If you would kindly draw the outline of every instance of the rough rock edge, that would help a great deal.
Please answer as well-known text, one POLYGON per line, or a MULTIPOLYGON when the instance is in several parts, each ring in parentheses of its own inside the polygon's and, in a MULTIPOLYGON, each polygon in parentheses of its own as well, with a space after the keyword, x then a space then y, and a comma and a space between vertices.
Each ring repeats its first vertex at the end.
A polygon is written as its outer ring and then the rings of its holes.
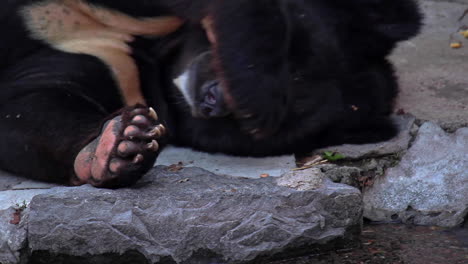
POLYGON ((13 207, 5 210, 0 210, 0 220, 3 224, 0 228, 0 242, 4 244, 0 244, 0 263, 4 264, 15 263, 26 263, 24 257, 25 250, 27 247, 27 231, 28 215, 29 209, 24 209, 21 213, 21 221, 17 224, 12 224, 9 222, 13 220, 13 216, 17 208, 13 207))
MULTIPOLYGON (((420 210, 416 209, 409 203, 405 209, 399 210, 393 210, 386 208, 376 208, 370 205, 368 193, 372 188, 368 190, 364 190, 364 200, 365 212, 364 217, 377 222, 386 223, 401 223, 417 225, 432 225, 444 227, 456 227, 461 225, 468 220, 468 207, 462 204, 461 206, 452 205, 443 209, 431 210, 420 210)), ((468 131, 468 127, 464 127, 460 128, 455 131, 448 131, 436 123, 418 120, 418 124, 420 129, 414 139, 409 149, 401 160, 409 159, 406 155, 413 156, 419 156, 411 149, 414 145, 423 143, 417 141, 425 140, 428 135, 449 139, 453 139, 464 131, 468 131)), ((386 183, 387 173, 378 177, 377 181, 386 183)), ((400 168, 398 163, 396 171, 388 171, 388 173, 394 173, 405 169, 408 164, 400 168)), ((407 177, 407 175, 402 175, 399 177, 407 177)), ((418 150, 421 147, 417 146, 418 150)))
MULTIPOLYGON (((38 222, 47 223, 47 219, 37 219, 37 213, 59 217, 53 211, 48 211, 47 206, 41 205, 41 200, 48 203, 50 199, 60 199, 62 194, 67 193, 73 196, 82 196, 103 191, 86 186, 71 189, 59 188, 52 189, 50 193, 36 196, 30 204, 30 216, 28 242, 29 253, 23 253, 24 258, 27 254, 30 258, 30 264, 41 263, 89 263, 103 264, 108 263, 177 263, 189 264, 204 263, 268 263, 267 261, 339 248, 348 248, 356 245, 362 223, 362 210, 361 197, 358 190, 348 186, 333 183, 326 178, 323 185, 328 186, 321 194, 317 190, 307 191, 294 191, 289 188, 277 186, 274 178, 260 179, 256 180, 239 178, 225 177, 229 186, 233 185, 260 186, 260 195, 264 192, 276 193, 280 197, 287 193, 308 199, 315 197, 311 200, 328 208, 327 212, 332 215, 339 213, 328 225, 331 230, 338 227, 334 225, 343 225, 341 236, 331 235, 314 241, 319 241, 319 244, 313 244, 310 237, 299 235, 297 240, 289 242, 288 246, 249 255, 241 261, 232 256, 220 262, 220 256, 215 253, 204 250, 195 251, 187 258, 174 258, 169 255, 161 258, 151 255, 145 255, 149 252, 137 253, 130 247, 117 254, 80 254, 66 253, 61 255, 56 255, 48 243, 38 243, 43 241, 34 237, 38 222), (338 207, 348 208, 352 211, 336 211, 338 207), (268 190, 271 188, 276 188, 275 192, 268 190), (345 219, 349 219, 344 222, 339 222, 345 219), (334 198, 329 198, 331 194, 334 198)), ((133 188, 143 188, 148 185, 156 186, 170 183, 185 184, 189 183, 194 184, 198 181, 206 181, 203 175, 212 175, 207 177, 212 179, 221 177, 197 168, 188 168, 176 173, 162 172, 165 168, 159 167, 152 174, 165 174, 156 176, 157 180, 149 174, 133 188)), ((129 200, 139 195, 137 190, 126 189, 121 191, 130 196, 129 200)), ((87 196, 90 203, 97 197, 87 196)), ((312 180, 313 184, 317 182, 316 178, 312 180)), ((241 187, 238 192, 242 192, 241 187)), ((334 230, 333 234, 337 234, 334 230)))

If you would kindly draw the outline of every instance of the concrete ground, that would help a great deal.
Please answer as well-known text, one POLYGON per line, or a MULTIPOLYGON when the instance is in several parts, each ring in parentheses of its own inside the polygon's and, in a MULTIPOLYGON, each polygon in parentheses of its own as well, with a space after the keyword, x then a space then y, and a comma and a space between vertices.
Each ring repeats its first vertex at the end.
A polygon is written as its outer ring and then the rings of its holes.
POLYGON ((457 33, 458 29, 464 26, 468 26, 468 15, 458 22, 458 20, 468 7, 468 0, 437 1, 423 0, 421 5, 425 15, 424 26, 422 34, 412 40, 402 43, 391 58, 396 66, 401 85, 400 97, 397 102, 397 109, 402 109, 420 119, 434 121, 443 127, 451 130, 468 125, 468 40, 457 33), (457 50, 450 47, 450 42, 461 42, 462 47, 457 50))

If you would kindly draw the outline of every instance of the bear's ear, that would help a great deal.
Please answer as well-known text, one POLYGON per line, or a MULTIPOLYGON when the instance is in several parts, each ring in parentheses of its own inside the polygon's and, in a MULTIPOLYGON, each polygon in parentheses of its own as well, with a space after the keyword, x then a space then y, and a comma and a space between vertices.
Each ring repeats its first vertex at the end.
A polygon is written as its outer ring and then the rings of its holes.
POLYGON ((214 51, 214 64, 222 83, 226 103, 238 119, 243 129, 257 138, 273 134, 280 126, 284 118, 292 96, 289 87, 288 51, 289 47, 289 37, 288 18, 282 5, 284 1, 270 0, 227 0, 216 2, 210 11, 210 15, 203 22, 214 51))

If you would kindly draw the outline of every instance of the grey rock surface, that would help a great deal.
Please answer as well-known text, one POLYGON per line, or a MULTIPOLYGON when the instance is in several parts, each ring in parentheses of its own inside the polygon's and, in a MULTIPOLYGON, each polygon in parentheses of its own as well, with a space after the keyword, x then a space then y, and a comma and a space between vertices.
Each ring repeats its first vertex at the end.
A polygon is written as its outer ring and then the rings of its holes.
POLYGON ((251 157, 238 157, 221 154, 211 154, 209 153, 196 151, 188 148, 184 148, 169 146, 162 151, 158 158, 156 165, 161 165, 168 166, 182 162, 184 167, 196 167, 203 168, 213 173, 220 175, 227 175, 241 177, 258 178, 263 174, 267 174, 276 177, 280 176, 289 171, 295 167, 295 159, 293 155, 289 155, 276 157, 255 158, 251 157))
MULTIPOLYGON (((57 186, 56 184, 52 184, 41 182, 26 179, 26 178, 15 176, 9 173, 0 170, 0 193, 1 191, 10 190, 28 190, 49 189, 57 186)), ((2 199, 0 199, 0 204, 2 203, 2 199)))
POLYGON ((304 191, 316 189, 321 187, 324 183, 326 177, 324 173, 318 168, 313 168, 305 170, 293 171, 284 174, 281 178, 276 179, 276 183, 281 186, 292 188, 300 191, 304 191))
POLYGON ((0 191, 8 190, 12 188, 12 186, 14 186, 21 183, 22 179, 18 177, 14 176, 9 173, 0 170, 0 191))
POLYGON ((0 210, 0 263, 5 264, 13 264, 20 263, 21 257, 21 250, 26 247, 27 235, 27 212, 22 212, 22 219, 20 223, 16 224, 12 224, 13 216, 16 211, 12 208, 8 208, 10 209, 0 210))
MULTIPOLYGON (((299 191, 292 188, 278 186, 274 177, 259 179, 249 179, 215 175, 199 168, 186 168, 178 172, 169 172, 165 167, 158 167, 131 189, 103 190, 86 186, 71 188, 54 188, 46 194, 36 196, 30 203, 28 245, 33 252, 47 252, 73 256, 97 256, 109 253, 120 254, 136 252, 152 263, 173 260, 178 263, 242 263, 277 254, 294 254, 296 250, 307 249, 309 253, 316 248, 339 247, 338 243, 353 243, 360 230, 362 213, 361 194, 357 189, 325 180, 315 190, 299 191)), ((143 263, 135 260, 129 263, 143 263)))
POLYGON ((435 225, 447 227, 457 226, 462 223, 468 212, 468 128, 463 128, 452 134, 448 134, 435 124, 427 122, 422 125, 413 145, 403 157, 401 163, 396 167, 389 169, 385 175, 376 179, 373 186, 364 190, 365 217, 375 221, 384 221, 388 222, 400 220, 406 223, 412 223, 420 225, 435 225))
POLYGON ((5 210, 11 207, 20 206, 24 204, 28 205, 32 198, 39 194, 41 194, 47 192, 47 189, 32 189, 30 190, 15 190, 1 191, 0 194, 0 210, 5 210))
POLYGON ((344 166, 338 166, 331 164, 320 165, 319 167, 325 174, 328 178, 334 182, 339 183, 345 184, 356 187, 360 187, 359 186, 358 180, 360 176, 361 175, 362 169, 356 167, 344 166))
POLYGON ((411 130, 415 122, 415 118, 406 114, 401 116, 394 116, 393 119, 395 123, 398 127, 400 132, 397 136, 392 139, 388 141, 371 144, 364 144, 356 145, 348 144, 337 146, 333 146, 321 149, 314 151, 315 154, 320 154, 326 151, 330 151, 339 153, 344 155, 348 159, 361 159, 369 157, 381 156, 393 154, 401 152, 406 150, 411 140, 411 130))

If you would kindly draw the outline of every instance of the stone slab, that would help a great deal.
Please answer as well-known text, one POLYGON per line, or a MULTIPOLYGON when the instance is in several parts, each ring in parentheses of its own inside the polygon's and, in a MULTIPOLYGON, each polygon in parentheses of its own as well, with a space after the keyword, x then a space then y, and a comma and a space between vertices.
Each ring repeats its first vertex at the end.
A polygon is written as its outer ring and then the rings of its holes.
POLYGON ((168 166, 182 162, 184 167, 199 167, 219 175, 227 175, 241 177, 258 178, 263 174, 267 174, 275 177, 280 176, 294 168, 295 168, 295 158, 291 155, 275 157, 258 158, 246 157, 238 157, 221 154, 213 154, 197 151, 187 148, 169 146, 164 149, 158 158, 156 164, 161 165, 168 166))
MULTIPOLYGON (((33 189, 31 190, 38 189, 49 189, 58 186, 57 184, 53 184, 42 182, 30 180, 22 177, 16 176, 6 172, 0 170, 0 193, 1 191, 10 190, 26 190, 33 189)), ((1 199, 0 202, 1 204, 1 199)))
POLYGON ((18 224, 12 224, 13 216, 15 212, 14 208, 9 208, 4 210, 0 210, 0 263, 5 264, 14 264, 21 263, 21 253, 22 249, 26 248, 27 234, 27 215, 25 211, 24 218, 22 222, 18 224))
POLYGON ((32 198, 39 194, 47 193, 48 189, 34 189, 32 190, 15 190, 1 191, 0 194, 0 210, 4 210, 9 208, 11 207, 20 206, 24 204, 28 205, 32 198))
MULTIPOLYGON (((28 242, 30 249, 43 257, 43 252, 65 256, 75 256, 87 261, 94 256, 106 255, 107 263, 112 263, 122 255, 128 256, 129 252, 137 252, 137 257, 127 263, 156 263, 160 262, 169 263, 244 263, 249 262, 258 263, 262 259, 282 255, 293 255, 299 252, 312 252, 316 249, 326 247, 337 249, 345 243, 353 242, 360 230, 362 213, 361 196, 357 189, 327 180, 317 180, 313 173, 309 179, 318 188, 301 191, 291 188, 278 186, 274 177, 259 179, 247 179, 216 175, 198 168, 186 168, 178 172, 171 172, 163 167, 158 167, 147 175, 135 187, 116 190, 102 190, 86 186, 70 188, 56 188, 43 195, 36 196, 30 204, 28 242)), ((58 263, 49 255, 48 263, 58 263)), ((306 175, 301 175, 299 180, 307 179, 306 175)))

